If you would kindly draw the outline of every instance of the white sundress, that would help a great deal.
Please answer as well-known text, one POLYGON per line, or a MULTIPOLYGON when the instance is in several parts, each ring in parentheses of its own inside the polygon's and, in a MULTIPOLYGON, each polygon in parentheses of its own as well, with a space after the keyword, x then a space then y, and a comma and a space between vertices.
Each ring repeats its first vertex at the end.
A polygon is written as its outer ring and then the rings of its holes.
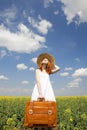
MULTIPOLYGON (((55 97, 52 86, 50 81, 49 74, 43 72, 39 70, 40 81, 42 93, 45 99, 45 101, 55 101, 56 103, 55 97)), ((37 85, 38 84, 35 84, 32 94, 31 98, 32 102, 33 100, 37 100, 37 99, 39 96, 37 85)))

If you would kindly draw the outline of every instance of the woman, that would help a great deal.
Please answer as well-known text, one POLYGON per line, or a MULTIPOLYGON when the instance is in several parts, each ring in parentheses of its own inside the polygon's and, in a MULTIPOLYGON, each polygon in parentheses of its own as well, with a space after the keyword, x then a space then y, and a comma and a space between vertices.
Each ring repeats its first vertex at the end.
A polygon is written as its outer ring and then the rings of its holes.
POLYGON ((60 70, 60 66, 59 68, 56 64, 55 66, 55 61, 53 56, 47 53, 43 53, 39 55, 37 59, 38 70, 37 68, 36 71, 36 83, 34 88, 33 91, 32 95, 31 100, 37 100, 39 98, 45 98, 45 101, 56 101, 55 98, 51 83, 49 76, 49 75, 54 73, 60 70))

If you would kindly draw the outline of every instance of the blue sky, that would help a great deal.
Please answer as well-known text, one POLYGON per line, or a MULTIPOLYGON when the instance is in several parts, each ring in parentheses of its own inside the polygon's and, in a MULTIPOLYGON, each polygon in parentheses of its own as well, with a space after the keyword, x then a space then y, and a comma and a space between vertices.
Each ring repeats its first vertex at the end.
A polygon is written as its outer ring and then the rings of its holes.
POLYGON ((28 94, 30 97, 35 84, 35 70, 37 67, 36 62, 37 56, 41 53, 46 52, 51 54, 55 57, 56 63, 62 69, 57 73, 50 76, 55 95, 59 96, 72 95, 87 95, 87 1, 85 0, 42 0, 0 0, 0 95, 19 95, 17 96, 23 95, 27 96, 28 94))

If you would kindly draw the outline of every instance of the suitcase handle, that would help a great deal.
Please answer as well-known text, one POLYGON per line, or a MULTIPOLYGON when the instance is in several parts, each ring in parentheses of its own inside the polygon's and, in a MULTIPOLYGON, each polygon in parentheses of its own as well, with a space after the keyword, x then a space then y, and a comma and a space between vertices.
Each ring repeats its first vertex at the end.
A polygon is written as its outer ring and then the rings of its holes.
POLYGON ((43 97, 39 97, 38 96, 37 101, 45 101, 45 98, 43 97))

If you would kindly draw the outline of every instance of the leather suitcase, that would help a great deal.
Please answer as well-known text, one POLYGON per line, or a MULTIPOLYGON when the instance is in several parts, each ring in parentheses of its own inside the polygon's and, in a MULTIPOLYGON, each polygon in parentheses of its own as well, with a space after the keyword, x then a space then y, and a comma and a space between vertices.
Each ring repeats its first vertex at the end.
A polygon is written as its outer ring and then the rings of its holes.
POLYGON ((30 101, 26 102, 25 116, 24 121, 24 126, 30 127, 39 126, 40 126, 55 127, 57 124, 57 113, 56 106, 56 102, 52 101, 32 101, 28 102, 30 101))

